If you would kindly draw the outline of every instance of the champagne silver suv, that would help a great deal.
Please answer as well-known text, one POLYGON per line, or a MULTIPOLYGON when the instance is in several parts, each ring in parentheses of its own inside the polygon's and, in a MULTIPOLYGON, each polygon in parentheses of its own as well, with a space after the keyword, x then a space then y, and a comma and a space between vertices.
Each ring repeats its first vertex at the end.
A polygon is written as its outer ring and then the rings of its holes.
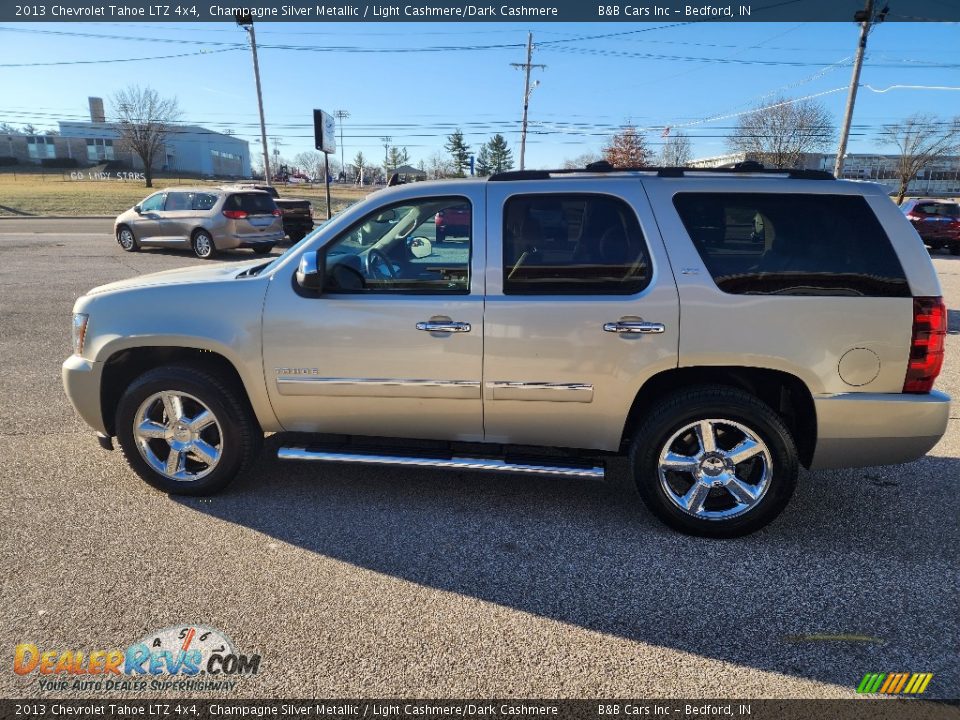
POLYGON ((116 437, 130 467, 149 483, 169 493, 204 494, 220 490, 253 461, 265 433, 280 433, 280 459, 601 478, 611 457, 627 456, 638 493, 656 516, 679 531, 717 537, 744 535, 773 521, 792 496, 800 465, 814 469, 905 463, 926 453, 946 431, 950 398, 932 388, 942 365, 946 319, 938 278, 917 233, 880 187, 805 171, 641 169, 621 171, 601 163, 582 171, 516 171, 481 179, 403 185, 370 195, 274 261, 195 268, 140 277, 95 288, 75 302, 74 353, 63 365, 64 386, 72 404, 108 449, 116 437), (436 215, 470 213, 465 235, 436 244, 436 215))

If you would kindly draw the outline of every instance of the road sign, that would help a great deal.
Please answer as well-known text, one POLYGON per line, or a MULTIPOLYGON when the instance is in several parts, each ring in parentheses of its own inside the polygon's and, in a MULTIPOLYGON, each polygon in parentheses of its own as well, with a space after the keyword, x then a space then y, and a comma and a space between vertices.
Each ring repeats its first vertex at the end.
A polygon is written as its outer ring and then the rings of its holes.
POLYGON ((315 140, 315 148, 325 153, 334 153, 336 150, 336 122, 333 116, 319 109, 313 110, 314 118, 315 140))

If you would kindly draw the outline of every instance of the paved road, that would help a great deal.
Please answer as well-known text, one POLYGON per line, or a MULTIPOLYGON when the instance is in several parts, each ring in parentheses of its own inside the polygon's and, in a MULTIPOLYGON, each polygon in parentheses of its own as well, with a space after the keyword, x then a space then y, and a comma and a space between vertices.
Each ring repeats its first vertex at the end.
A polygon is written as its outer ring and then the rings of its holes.
MULTIPOLYGON (((69 314, 74 297, 94 285, 144 272, 197 263, 189 255, 154 251, 124 255, 109 235, 109 223, 0 221, 0 517, 0 588, 1 697, 42 696, 35 683, 9 672, 13 645, 29 640, 49 649, 125 647, 154 629, 195 621, 222 629, 243 652, 262 654, 261 672, 239 683, 235 696, 540 697, 575 696, 846 697, 867 671, 924 671, 936 673, 927 696, 958 697, 957 481, 960 477, 960 421, 955 410, 948 435, 925 459, 906 466, 803 474, 796 497, 781 519, 756 536, 724 543, 690 538, 667 531, 623 494, 594 483, 438 472, 282 465, 266 452, 252 474, 218 497, 200 500, 172 498, 153 491, 126 469, 119 454, 102 451, 72 411, 60 388, 59 365, 69 351, 69 314), (815 639, 825 635, 851 636, 844 640, 815 639)), ((936 257, 951 313, 947 365, 940 387, 960 397, 960 258, 936 257)))

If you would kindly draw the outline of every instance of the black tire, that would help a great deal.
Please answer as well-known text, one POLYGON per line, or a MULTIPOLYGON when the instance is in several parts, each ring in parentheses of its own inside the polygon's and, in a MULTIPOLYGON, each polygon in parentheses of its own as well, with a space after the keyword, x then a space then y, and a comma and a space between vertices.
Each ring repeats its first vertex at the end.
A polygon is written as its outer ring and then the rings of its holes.
POLYGON ((306 236, 306 232, 294 231, 296 232, 291 232, 287 235, 291 244, 295 244, 301 240, 306 236))
POLYGON ((217 249, 210 233, 204 230, 196 230, 192 237, 192 246, 195 253, 201 259, 211 259, 217 256, 217 249))
POLYGON ((124 251, 129 252, 135 252, 140 249, 140 245, 131 228, 125 225, 123 225, 117 228, 116 235, 117 242, 124 251))
MULTIPOLYGON (((208 495, 219 491, 253 463, 262 445, 263 433, 240 387, 203 369, 187 366, 170 366, 151 369, 132 382, 124 392, 118 405, 116 417, 117 439, 128 464, 147 483, 164 492, 181 495, 208 495), (179 480, 161 473, 149 464, 134 435, 134 425, 142 405, 160 392, 172 392, 190 396, 206 406, 216 419, 215 431, 219 442, 219 459, 204 476, 190 480, 179 480)), ((163 446, 170 447, 166 440, 159 439, 149 449, 160 462, 163 446)), ((187 463, 197 464, 185 450, 183 465, 187 470, 187 463)), ((217 443, 207 435, 206 441, 217 443)))
POLYGON ((950 254, 955 256, 960 255, 960 243, 950 244, 949 250, 950 254))
MULTIPOLYGON (((738 389, 720 386, 700 386, 678 392, 665 398, 641 423, 633 439, 630 451, 631 471, 639 494, 650 511, 667 525, 686 534, 717 538, 739 537, 757 531, 771 522, 781 513, 795 490, 798 473, 798 455, 792 435, 782 420, 771 408, 751 394, 738 389), (701 462, 696 465, 706 494, 700 516, 683 509, 672 497, 683 491, 683 483, 689 478, 688 498, 696 477, 692 472, 665 470, 663 482, 660 473, 660 453, 696 438, 694 434, 682 435, 668 445, 672 438, 694 422, 709 419, 718 420, 716 442, 720 457, 706 457, 701 443, 699 447, 701 462), (749 473, 770 472, 764 491, 752 506, 728 517, 712 519, 701 516, 705 513, 723 513, 725 504, 734 503, 729 512, 737 512, 733 494, 718 485, 727 474, 711 480, 711 473, 720 472, 724 462, 724 442, 734 444, 746 436, 737 425, 748 430, 765 445, 767 453, 723 468, 737 478, 749 473), (675 483, 681 489, 668 491, 675 483)), ((760 481, 750 489, 764 487, 760 481)), ((681 456, 694 454, 682 451, 681 456)))
POLYGON ((253 253, 259 255, 265 255, 271 252, 274 246, 272 245, 260 245, 252 248, 253 253))
POLYGON ((440 243, 445 242, 446 238, 446 230, 438 227, 436 229, 436 242, 440 243))

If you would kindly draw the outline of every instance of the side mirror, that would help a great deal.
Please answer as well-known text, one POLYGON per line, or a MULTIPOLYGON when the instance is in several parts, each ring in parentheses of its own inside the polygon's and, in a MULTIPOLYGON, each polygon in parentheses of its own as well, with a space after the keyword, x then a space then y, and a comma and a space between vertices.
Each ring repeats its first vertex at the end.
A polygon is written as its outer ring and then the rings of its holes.
POLYGON ((322 292, 325 272, 325 258, 322 254, 312 251, 303 254, 300 261, 296 275, 296 280, 299 286, 304 289, 318 294, 322 292))
POLYGON ((412 258, 417 259, 428 257, 432 254, 432 243, 427 237, 411 237, 407 241, 407 246, 409 254, 412 258))
POLYGON ((141 206, 140 204, 136 204, 133 208, 134 211, 138 214, 142 214, 141 206))

